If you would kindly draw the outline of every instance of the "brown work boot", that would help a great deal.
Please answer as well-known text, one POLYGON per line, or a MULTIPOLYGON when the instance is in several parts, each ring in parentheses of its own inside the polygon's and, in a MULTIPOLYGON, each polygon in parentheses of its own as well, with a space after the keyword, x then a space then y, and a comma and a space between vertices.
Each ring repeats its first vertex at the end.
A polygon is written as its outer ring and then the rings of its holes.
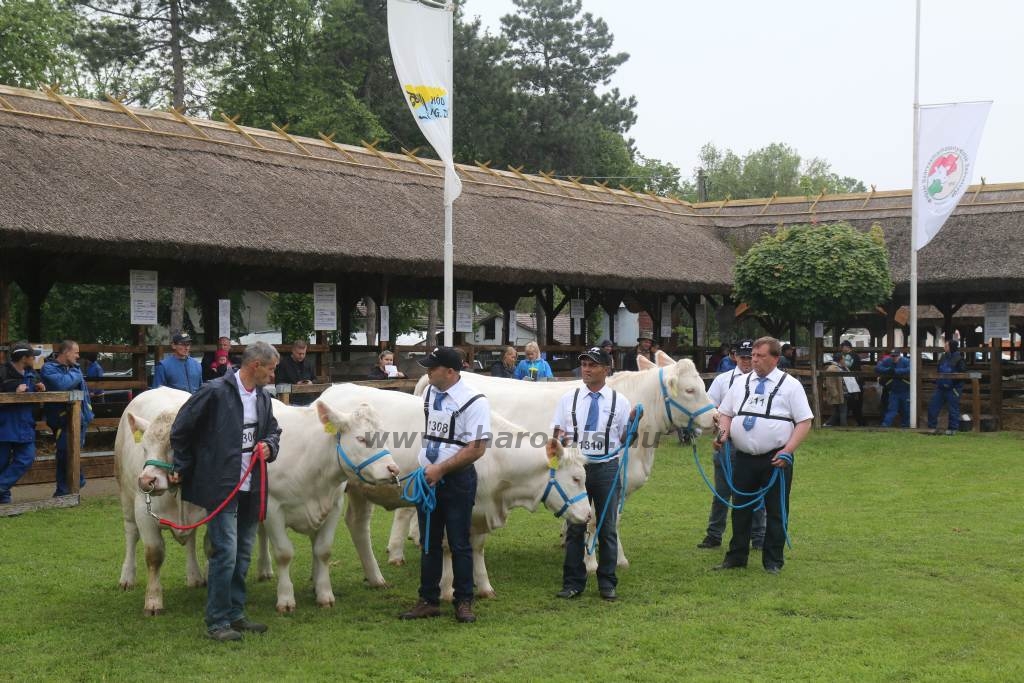
POLYGON ((405 620, 439 617, 441 613, 438 605, 430 603, 420 598, 413 607, 399 615, 399 618, 405 620))
POLYGON ((476 621, 476 618, 472 610, 472 604, 470 601, 456 602, 455 609, 455 617, 458 622, 463 623, 472 623, 476 621))

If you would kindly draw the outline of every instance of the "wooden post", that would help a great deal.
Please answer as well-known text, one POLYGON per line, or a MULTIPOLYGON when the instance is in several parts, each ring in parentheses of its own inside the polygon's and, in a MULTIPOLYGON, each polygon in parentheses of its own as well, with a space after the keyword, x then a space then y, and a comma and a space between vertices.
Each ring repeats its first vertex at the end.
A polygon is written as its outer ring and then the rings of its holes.
POLYGON ((972 389, 972 432, 976 433, 980 433, 981 427, 981 405, 980 382, 980 373, 972 373, 971 383, 972 389))
POLYGON ((65 433, 67 445, 67 484, 71 495, 78 494, 80 490, 81 454, 81 408, 84 397, 81 392, 70 392, 72 398, 67 405, 67 423, 65 427, 65 433))
MULTIPOLYGON (((0 275, 0 344, 6 344, 10 342, 10 326, 9 322, 10 310, 10 286, 8 281, 0 275)), ((0 362, 5 362, 8 357, 6 352, 0 352, 0 362)))
MULTIPOLYGON (((315 371, 315 381, 319 382, 321 377, 323 377, 323 354, 321 353, 316 354, 314 373, 315 371)), ((324 331, 317 331, 315 334, 315 341, 317 345, 328 345, 328 332, 324 331)))
POLYGON ((134 352, 132 355, 132 362, 133 380, 144 382, 148 385, 148 378, 146 375, 147 350, 146 343, 146 326, 142 325, 134 325, 132 329, 132 336, 134 345, 142 348, 142 352, 134 352))
POLYGON ((822 339, 812 335, 811 346, 812 349, 810 361, 814 420, 813 424, 814 428, 820 428, 822 424, 821 416, 822 410, 822 399, 821 395, 819 365, 823 352, 822 339))
POLYGON ((993 338, 990 340, 991 358, 991 373, 990 396, 991 413, 996 421, 995 429, 1000 429, 1003 422, 1001 413, 1002 407, 1002 377, 1001 373, 1002 357, 1002 338, 993 338))

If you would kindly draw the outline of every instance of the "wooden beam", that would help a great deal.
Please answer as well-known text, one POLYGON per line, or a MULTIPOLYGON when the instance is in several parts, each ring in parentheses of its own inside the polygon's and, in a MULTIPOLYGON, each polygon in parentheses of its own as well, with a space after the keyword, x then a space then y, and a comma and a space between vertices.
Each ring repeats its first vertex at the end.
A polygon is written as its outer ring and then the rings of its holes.
POLYGON ((296 139, 287 132, 288 123, 283 127, 279 126, 275 123, 271 121, 271 125, 278 134, 293 145, 303 154, 307 156, 314 156, 309 150, 296 139))
POLYGON ((168 108, 168 112, 172 114, 176 119, 176 120, 185 125, 199 137, 207 140, 211 139, 209 135, 199 127, 193 123, 190 119, 186 117, 174 107, 172 106, 168 108))
POLYGON ((383 161, 396 170, 401 170, 401 168, 393 161, 387 157, 376 148, 376 145, 380 143, 380 139, 375 139, 373 143, 369 143, 361 139, 360 141, 363 147, 370 153, 383 161))
POLYGON ((41 89, 54 101, 58 103, 77 119, 81 121, 88 121, 88 119, 76 109, 63 97, 53 88, 44 84, 41 89))
POLYGON ((239 114, 232 118, 222 112, 221 115, 222 118, 234 132, 241 134, 244 138, 257 148, 266 150, 267 148, 247 132, 237 125, 236 121, 239 117, 239 114))
POLYGON ((401 150, 404 155, 433 175, 440 176, 441 174, 435 169, 416 156, 416 154, 422 147, 417 147, 412 150, 408 150, 404 147, 401 147, 401 150))
POLYGON ((119 100, 110 95, 105 95, 106 99, 117 107, 120 111, 128 116, 145 130, 152 131, 153 129, 119 100))
POLYGON ((331 133, 328 137, 321 132, 318 134, 321 140, 340 153, 349 161, 353 163, 359 163, 357 159, 349 152, 333 141, 335 133, 331 133))

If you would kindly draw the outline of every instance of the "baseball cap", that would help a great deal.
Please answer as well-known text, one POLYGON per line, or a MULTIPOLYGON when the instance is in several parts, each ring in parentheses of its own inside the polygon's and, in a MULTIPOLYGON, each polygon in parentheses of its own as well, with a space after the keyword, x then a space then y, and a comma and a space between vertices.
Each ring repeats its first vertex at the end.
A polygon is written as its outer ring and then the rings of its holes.
POLYGON ((751 339, 745 339, 740 341, 736 348, 736 354, 740 357, 751 357, 754 341, 751 339))
POLYGON ((601 342, 599 346, 603 348, 603 347, 608 346, 613 346, 613 344, 610 339, 606 339, 601 342))
POLYGON ((849 340, 844 340, 840 343, 840 347, 845 347, 852 348, 852 342, 849 340))
POLYGON ((433 349, 430 354, 418 360, 418 364, 425 368, 446 367, 458 371, 462 369, 462 355, 457 349, 450 347, 439 347, 433 349))
POLYGON ((187 333, 179 333, 172 336, 172 344, 191 344, 193 340, 187 333))
POLYGON ((38 356, 43 352, 39 349, 32 348, 27 342, 20 341, 13 344, 10 350, 11 358, 13 361, 29 355, 38 356))
POLYGON ((608 354, 599 347, 592 347, 578 356, 578 360, 588 359, 601 365, 608 366, 611 364, 611 360, 608 354))

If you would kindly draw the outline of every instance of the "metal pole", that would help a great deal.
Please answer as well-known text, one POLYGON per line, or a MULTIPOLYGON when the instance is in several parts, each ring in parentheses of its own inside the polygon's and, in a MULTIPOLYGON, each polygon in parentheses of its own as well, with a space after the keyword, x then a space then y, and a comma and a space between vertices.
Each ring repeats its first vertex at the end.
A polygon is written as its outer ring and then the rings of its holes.
MULTIPOLYGON (((453 237, 453 202, 447 201, 448 193, 448 174, 445 173, 445 198, 444 255, 444 345, 449 347, 453 345, 454 322, 453 317, 453 288, 454 284, 453 267, 454 254, 453 237)), ((451 86, 448 126, 449 130, 449 137, 452 147, 450 153, 454 154, 454 128, 453 124, 454 108, 453 47, 453 20, 447 24, 448 29, 447 44, 447 74, 448 82, 451 86)))
POLYGON ((917 289, 917 267, 918 193, 917 188, 919 172, 918 164, 919 124, 919 77, 921 0, 916 0, 915 32, 915 51, 913 121, 913 155, 911 192, 912 202, 912 221, 910 267, 910 367, 911 372, 910 383, 909 425, 912 430, 917 428, 918 365, 920 361, 918 352, 917 309, 918 294, 917 289))

